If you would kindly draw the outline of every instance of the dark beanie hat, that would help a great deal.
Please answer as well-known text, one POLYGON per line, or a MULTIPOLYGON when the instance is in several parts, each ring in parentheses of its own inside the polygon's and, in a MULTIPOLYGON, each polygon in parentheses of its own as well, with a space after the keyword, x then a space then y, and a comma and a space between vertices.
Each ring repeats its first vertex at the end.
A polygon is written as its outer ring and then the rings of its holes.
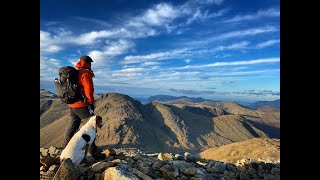
POLYGON ((80 57, 80 60, 83 60, 87 62, 93 62, 93 61, 89 56, 85 55, 84 55, 80 57))

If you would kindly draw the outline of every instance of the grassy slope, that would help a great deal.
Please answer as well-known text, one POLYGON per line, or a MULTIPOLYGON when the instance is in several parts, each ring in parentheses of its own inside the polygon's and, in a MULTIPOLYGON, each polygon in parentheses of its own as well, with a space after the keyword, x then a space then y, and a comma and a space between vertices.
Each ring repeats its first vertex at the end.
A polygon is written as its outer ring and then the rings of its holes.
POLYGON ((280 140, 276 140, 267 138, 255 138, 244 141, 233 143, 225 145, 215 148, 208 149, 200 153, 199 152, 199 156, 203 158, 233 163, 236 163, 236 161, 245 158, 249 158, 254 160, 258 160, 260 158, 262 159, 273 158, 277 160, 280 159, 280 140))

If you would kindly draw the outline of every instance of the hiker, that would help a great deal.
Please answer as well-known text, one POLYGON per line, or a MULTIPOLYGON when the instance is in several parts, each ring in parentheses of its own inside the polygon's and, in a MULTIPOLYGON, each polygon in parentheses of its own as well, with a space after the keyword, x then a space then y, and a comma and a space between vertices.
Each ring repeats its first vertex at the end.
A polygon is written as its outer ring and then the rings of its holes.
MULTIPOLYGON (((65 134, 64 144, 63 144, 62 148, 65 148, 68 143, 75 133, 76 133, 80 126, 81 120, 87 119, 94 115, 93 113, 94 109, 94 87, 92 78, 95 76, 91 69, 91 62, 94 62, 89 56, 85 55, 80 57, 79 61, 77 62, 75 66, 79 71, 77 84, 78 88, 83 96, 84 99, 76 102, 72 104, 68 104, 70 115, 70 119, 65 134)), ((93 155, 99 152, 94 140, 89 151, 89 154, 93 155)))

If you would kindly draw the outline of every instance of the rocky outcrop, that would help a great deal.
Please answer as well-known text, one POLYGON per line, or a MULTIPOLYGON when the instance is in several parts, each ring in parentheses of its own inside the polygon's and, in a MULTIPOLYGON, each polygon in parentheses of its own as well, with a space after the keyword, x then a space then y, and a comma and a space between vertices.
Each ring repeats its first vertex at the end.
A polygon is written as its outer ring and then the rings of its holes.
MULTIPOLYGON (((127 180, 136 179, 149 180, 154 179, 163 180, 202 179, 210 180, 219 179, 231 180, 242 179, 280 179, 280 161, 274 163, 259 161, 254 161, 247 158, 237 161, 237 163, 228 163, 212 160, 208 160, 201 158, 195 154, 189 153, 174 154, 165 152, 149 154, 134 148, 129 148, 125 149, 111 149, 102 151, 108 154, 104 160, 98 161, 94 159, 89 160, 80 166, 74 166, 71 160, 66 160, 61 163, 58 161, 53 161, 44 165, 40 158, 40 179, 75 179, 114 180, 127 180)), ((55 159, 59 157, 61 150, 54 147, 47 148, 40 148, 40 153, 43 160, 49 156, 55 159), (54 154, 47 153, 49 152, 54 154)))

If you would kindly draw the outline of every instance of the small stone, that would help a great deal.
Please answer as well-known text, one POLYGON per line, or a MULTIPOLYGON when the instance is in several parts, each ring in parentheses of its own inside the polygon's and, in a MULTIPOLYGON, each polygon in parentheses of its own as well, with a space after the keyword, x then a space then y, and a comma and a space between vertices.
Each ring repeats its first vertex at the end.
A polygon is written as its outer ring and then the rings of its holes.
POLYGON ((105 150, 101 153, 103 153, 108 156, 114 156, 118 154, 116 152, 113 148, 109 148, 105 150))
POLYGON ((59 169, 59 165, 54 165, 50 166, 50 168, 48 170, 48 171, 56 173, 55 172, 59 169))
POLYGON ((194 176, 196 174, 197 170, 197 168, 193 168, 195 167, 191 168, 187 168, 183 170, 185 171, 181 172, 185 174, 185 175, 189 175, 194 176))

